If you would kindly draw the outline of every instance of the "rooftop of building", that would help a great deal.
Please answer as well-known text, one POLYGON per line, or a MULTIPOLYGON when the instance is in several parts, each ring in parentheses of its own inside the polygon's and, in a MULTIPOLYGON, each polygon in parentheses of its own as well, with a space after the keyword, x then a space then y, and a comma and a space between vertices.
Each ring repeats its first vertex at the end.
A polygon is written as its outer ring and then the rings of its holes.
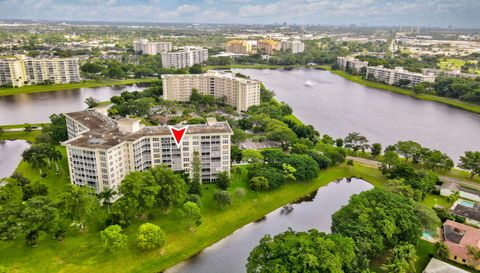
MULTIPOLYGON (((67 113, 66 115, 81 123, 91 130, 73 139, 65 141, 64 144, 79 147, 94 149, 108 149, 117 145, 125 141, 133 142, 146 136, 170 136, 171 132, 168 126, 141 126, 137 131, 130 133, 126 132, 122 132, 116 122, 110 118, 103 116, 107 119, 98 118, 101 114, 88 110, 79 112, 67 113), (109 125, 102 125, 103 121, 109 125)), ((209 120, 209 124, 203 124, 189 125, 186 134, 191 135, 229 134, 233 134, 233 131, 227 122, 220 122, 209 120)), ((129 123, 138 122, 138 119, 128 118, 121 118, 118 122, 125 122, 129 123)))
POLYGON ((214 70, 208 70, 208 71, 202 74, 166 74, 161 76, 162 78, 177 77, 214 77, 219 77, 233 79, 237 80, 241 82, 252 83, 250 82, 261 83, 257 80, 247 78, 239 77, 230 72, 214 70))
POLYGON ((423 273, 466 273, 469 272, 459 268, 442 261, 434 258, 432 258, 425 269, 424 269, 423 273))
POLYGON ((448 247, 451 253, 456 256, 468 259, 468 246, 471 246, 479 248, 480 246, 480 230, 470 226, 449 220, 447 220, 443 225, 443 230, 445 243, 448 247))
POLYGON ((452 213, 463 217, 477 221, 480 221, 480 204, 479 204, 475 202, 473 206, 473 207, 462 205, 462 203, 457 203, 457 204, 452 211, 452 213))

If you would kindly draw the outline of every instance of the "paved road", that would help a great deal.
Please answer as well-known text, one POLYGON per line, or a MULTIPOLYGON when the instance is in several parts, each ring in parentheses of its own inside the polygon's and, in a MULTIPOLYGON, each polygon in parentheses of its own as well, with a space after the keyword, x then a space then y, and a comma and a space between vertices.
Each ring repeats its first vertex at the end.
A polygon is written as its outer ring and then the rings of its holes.
MULTIPOLYGON (((454 183, 458 185, 465 186, 467 187, 476 189, 480 191, 480 183, 463 179, 440 175, 439 177, 440 181, 445 182, 454 183)), ((355 157, 348 156, 347 159, 351 159, 362 164, 372 167, 376 168, 380 166, 380 162, 373 160, 363 158, 355 157)))

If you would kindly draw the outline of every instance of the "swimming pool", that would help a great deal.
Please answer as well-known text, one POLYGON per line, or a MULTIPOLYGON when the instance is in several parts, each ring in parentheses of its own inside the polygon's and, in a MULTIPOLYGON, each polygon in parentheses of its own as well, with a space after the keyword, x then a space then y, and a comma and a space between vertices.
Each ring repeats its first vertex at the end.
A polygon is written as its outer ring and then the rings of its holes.
POLYGON ((458 204, 459 204, 466 207, 473 208, 475 206, 475 202, 466 200, 459 200, 458 204))
POLYGON ((429 241, 433 241, 434 239, 433 235, 428 231, 423 231, 422 235, 422 239, 429 241))

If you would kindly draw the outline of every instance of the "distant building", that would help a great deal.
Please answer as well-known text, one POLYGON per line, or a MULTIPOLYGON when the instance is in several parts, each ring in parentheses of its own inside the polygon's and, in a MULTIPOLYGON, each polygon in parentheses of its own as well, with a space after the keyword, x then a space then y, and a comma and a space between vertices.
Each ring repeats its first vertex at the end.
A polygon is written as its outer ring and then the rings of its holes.
POLYGON ((253 47, 256 43, 255 41, 241 40, 231 40, 226 43, 226 52, 230 53, 241 54, 252 54, 253 52, 253 47))
POLYGON ((444 70, 427 68, 426 69, 422 69, 422 73, 425 74, 432 74, 436 76, 451 77, 464 78, 471 79, 475 79, 480 76, 479 74, 469 73, 463 73, 459 70, 444 70))
POLYGON ((290 52, 294 54, 300 53, 304 52, 305 46, 303 42, 299 40, 282 40, 280 44, 280 49, 286 51, 290 52))
POLYGON ((119 185, 126 175, 134 171, 142 171, 163 164, 175 171, 185 171, 191 174, 191 167, 194 151, 198 151, 201 163, 201 180, 207 182, 213 182, 219 172, 230 171, 230 141, 233 132, 228 123, 209 119, 208 124, 190 125, 179 147, 178 148, 167 126, 143 126, 137 119, 125 118, 116 121, 93 110, 65 113, 69 139, 61 144, 66 147, 71 183, 75 185, 93 187, 98 194, 106 188, 118 189, 119 185))
POLYGON ((473 247, 479 249, 480 247, 480 230, 467 225, 448 220, 443 224, 443 230, 444 242, 447 246, 449 250, 450 254, 449 259, 450 259, 459 263, 464 264, 475 267, 476 270, 480 269, 480 263, 477 261, 473 261, 471 257, 468 253, 468 248, 473 247), (476 262, 476 266, 474 265, 476 262))
POLYGON ((139 40, 135 40, 133 44, 134 49, 135 53, 145 55, 155 55, 166 52, 172 51, 173 47, 171 42, 150 42, 146 39, 141 39, 139 40))
POLYGON ((468 273, 468 271, 459 268, 442 261, 434 258, 432 258, 425 269, 424 268, 423 273, 468 273))
POLYGON ((435 82, 435 75, 431 74, 426 75, 424 74, 412 72, 405 70, 401 67, 396 67, 393 69, 386 68, 381 65, 377 66, 368 66, 367 68, 366 77, 369 79, 373 79, 377 81, 383 82, 390 85, 395 85, 399 84, 401 80, 409 81, 409 86, 413 86, 423 82, 435 82))
POLYGON ((257 41, 257 51, 258 53, 262 52, 268 55, 273 55, 276 51, 280 49, 280 45, 279 41, 275 40, 261 40, 257 41))
POLYGON ((41 84, 47 82, 58 84, 62 84, 80 81, 80 76, 78 60, 77 58, 27 58, 22 55, 21 55, 10 58, 0 58, 0 86, 5 85, 10 85, 13 87, 18 87, 30 84, 41 84))
POLYGON ((361 61, 352 57, 337 57, 337 63, 341 69, 347 71, 347 70, 351 70, 357 73, 360 73, 362 69, 363 68, 368 66, 368 62, 366 61, 361 61))
POLYGON ((250 106, 256 105, 260 105, 260 82, 255 80, 235 76, 228 72, 208 71, 207 73, 201 74, 184 74, 162 75, 163 89, 163 98, 166 100, 185 101, 189 100, 193 89, 197 89, 201 94, 212 95, 216 98, 225 98, 225 103, 232 106, 238 111, 247 111, 250 106))
POLYGON ((195 64, 200 64, 208 60, 208 49, 203 48, 191 47, 186 47, 181 50, 163 53, 161 54, 162 62, 162 67, 167 68, 177 68, 175 69, 189 67, 195 64))

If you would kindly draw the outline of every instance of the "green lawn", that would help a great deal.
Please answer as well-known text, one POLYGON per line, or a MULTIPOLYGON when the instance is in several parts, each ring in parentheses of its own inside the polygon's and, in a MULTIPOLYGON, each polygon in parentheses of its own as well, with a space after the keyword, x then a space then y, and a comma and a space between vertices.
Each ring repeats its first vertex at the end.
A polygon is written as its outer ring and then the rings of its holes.
MULTIPOLYGON (((8 125, 0 125, 0 128, 5 129, 25 128, 25 124, 12 124, 8 125)), ((34 124, 27 123, 31 126, 36 127, 42 127, 46 124, 50 124, 48 123, 32 123, 34 124)))
MULTIPOLYGON (((236 196, 234 192, 237 187, 245 187, 245 179, 234 177, 234 183, 229 190, 233 196, 233 205, 228 209, 220 210, 215 207, 212 201, 212 196, 216 187, 212 185, 203 186, 202 206, 203 224, 193 233, 187 230, 186 223, 180 222, 181 218, 178 209, 173 209, 167 213, 157 210, 151 211, 155 216, 152 222, 161 226, 167 232, 167 245, 160 250, 148 251, 140 251, 134 246, 135 242, 134 237, 138 226, 146 220, 138 220, 126 229, 126 233, 129 237, 129 247, 113 254, 104 252, 99 245, 99 230, 90 230, 81 235, 70 232, 63 243, 47 238, 41 238, 38 248, 31 248, 24 243, 23 239, 13 242, 0 242, 0 255, 2 259, 1 264, 15 272, 91 272, 94 267, 96 272, 158 272, 192 256, 246 224, 258 219, 277 208, 295 200, 330 182, 339 178, 354 176, 362 177, 378 186, 383 180, 381 174, 376 170, 359 165, 354 167, 348 167, 343 165, 322 172, 318 178, 312 181, 293 183, 271 192, 258 194, 247 190, 247 195, 242 198, 236 196)), ((66 172, 56 176, 49 169, 47 178, 43 179, 49 186, 52 195, 56 195, 68 181, 66 172)), ((32 170, 26 163, 21 163, 18 170, 31 179, 43 180, 39 176, 38 170, 32 170)), ((66 163, 62 162, 64 169, 66 163)))
POLYGON ((31 132, 18 131, 12 132, 4 132, 0 133, 0 140, 9 140, 20 139, 25 140, 32 143, 35 142, 37 135, 38 137, 41 133, 41 131, 39 130, 35 130, 31 132))
POLYGON ((138 83, 145 82, 151 82, 158 79, 156 78, 144 78, 140 79, 116 80, 105 80, 97 81, 89 80, 78 83, 65 84, 43 85, 34 85, 26 86, 15 88, 0 88, 0 96, 5 96, 10 95, 32 93, 47 92, 70 89, 95 87, 113 85, 122 85, 138 83))
POLYGON ((465 61, 460 59, 448 58, 449 59, 443 58, 444 59, 440 59, 438 64, 441 70, 457 70, 461 69, 462 66, 465 65, 465 61))

